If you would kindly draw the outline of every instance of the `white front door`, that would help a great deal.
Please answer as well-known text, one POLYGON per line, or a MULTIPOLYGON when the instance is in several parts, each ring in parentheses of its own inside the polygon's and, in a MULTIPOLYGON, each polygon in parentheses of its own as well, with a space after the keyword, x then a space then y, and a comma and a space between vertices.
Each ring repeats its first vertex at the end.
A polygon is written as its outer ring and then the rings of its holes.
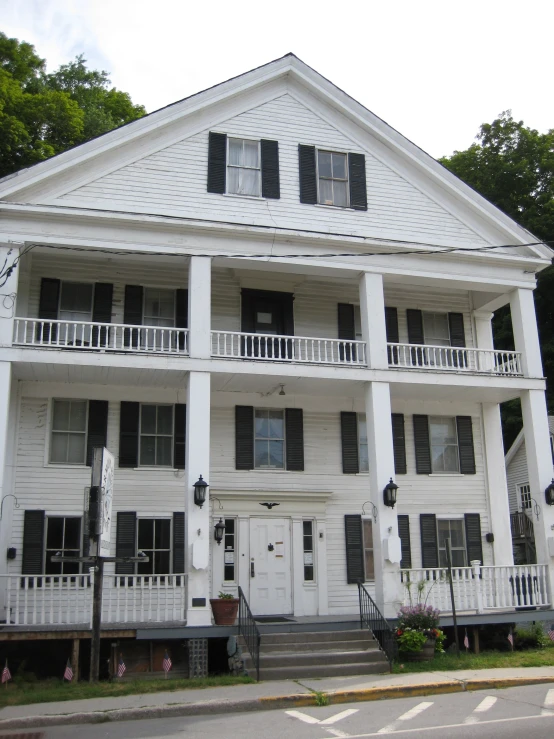
POLYGON ((292 563, 289 519, 272 519, 250 518, 250 608, 254 615, 292 614, 292 563))

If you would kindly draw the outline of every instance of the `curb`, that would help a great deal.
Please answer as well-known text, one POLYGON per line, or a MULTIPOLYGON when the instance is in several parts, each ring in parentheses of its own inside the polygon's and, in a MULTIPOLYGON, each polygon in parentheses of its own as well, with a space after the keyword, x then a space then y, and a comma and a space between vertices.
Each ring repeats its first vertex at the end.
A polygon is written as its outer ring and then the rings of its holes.
POLYGON ((554 683, 554 675, 541 677, 500 678, 457 680, 451 680, 422 684, 381 687, 325 693, 292 694, 283 696, 271 696, 240 700, 207 700, 194 703, 178 704, 156 707, 147 707, 49 715, 41 715, 0 720, 0 731, 6 730, 81 724, 95 724, 135 720, 142 720, 227 713, 246 712, 316 706, 323 695, 330 705, 352 702, 361 702, 490 689, 496 689, 550 683, 554 683))

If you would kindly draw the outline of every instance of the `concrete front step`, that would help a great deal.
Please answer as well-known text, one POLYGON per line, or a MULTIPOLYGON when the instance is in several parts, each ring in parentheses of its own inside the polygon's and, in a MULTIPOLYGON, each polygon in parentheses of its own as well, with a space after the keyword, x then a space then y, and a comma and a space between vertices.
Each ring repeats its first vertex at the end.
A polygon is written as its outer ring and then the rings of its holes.
MULTIPOLYGON (((292 652, 283 652, 264 655, 263 650, 260 654, 260 668, 284 667, 329 665, 350 663, 355 664, 362 664, 379 663, 383 661, 383 655, 379 650, 363 651, 348 651, 304 652, 300 653, 292 652)), ((250 670, 253 665, 250 657, 247 653, 244 657, 245 667, 250 670)))
MULTIPOLYGON (((375 674, 384 674, 390 672, 389 663, 383 658, 384 662, 373 662, 368 664, 350 663, 330 665, 331 664, 311 665, 299 665, 292 667, 264 667, 260 669, 260 680, 271 680, 313 678, 375 674)), ((250 674, 255 676, 254 670, 250 669, 250 674)))
MULTIPOLYGON (((286 652, 318 652, 345 651, 374 650, 378 650, 378 645, 376 641, 372 639, 363 640, 322 642, 320 641, 315 642, 297 643, 286 642, 273 644, 267 644, 263 635, 262 636, 261 649, 263 653, 286 652)), ((244 651, 245 647, 244 642, 240 642, 244 651)))
POLYGON ((262 634, 262 642, 264 645, 271 644, 288 643, 295 644, 302 644, 310 642, 324 642, 343 641, 366 640, 371 639, 371 634, 366 630, 352 629, 354 630, 303 632, 293 632, 262 634))

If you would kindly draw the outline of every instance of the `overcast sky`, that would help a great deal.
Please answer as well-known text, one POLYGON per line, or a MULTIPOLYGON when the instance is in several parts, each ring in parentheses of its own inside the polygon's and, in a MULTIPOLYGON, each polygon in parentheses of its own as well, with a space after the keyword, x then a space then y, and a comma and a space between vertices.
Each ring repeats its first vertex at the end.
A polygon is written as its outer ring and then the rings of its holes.
POLYGON ((144 104, 149 112, 290 52, 295 54, 436 158, 471 145, 481 123, 491 121, 502 111, 511 108, 515 117, 542 132, 554 127, 553 54, 554 3, 550 0, 397 0, 386 2, 371 0, 275 0, 268 2, 207 0, 0 0, 0 31, 33 44, 52 70, 83 52, 91 67, 109 70, 113 85, 130 93, 134 102, 144 104))

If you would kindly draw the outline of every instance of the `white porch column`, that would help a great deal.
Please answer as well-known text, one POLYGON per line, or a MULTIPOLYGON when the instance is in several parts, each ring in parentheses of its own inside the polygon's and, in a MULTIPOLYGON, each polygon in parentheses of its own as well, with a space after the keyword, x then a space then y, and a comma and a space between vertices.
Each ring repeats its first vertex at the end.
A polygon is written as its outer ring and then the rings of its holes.
MULTIPOLYGON (((475 311, 473 314, 475 325, 475 336, 478 349, 490 350, 494 349, 492 326, 493 313, 479 311, 475 311)), ((478 365, 478 369, 482 371, 491 371, 494 367, 493 355, 488 353, 483 355, 479 354, 478 365)))
POLYGON ((189 353, 191 357, 202 359, 209 359, 211 355, 211 257, 205 257, 191 256, 189 265, 188 316, 189 327, 188 331, 189 345, 189 353))
MULTIPOLYGON (((12 346, 14 318, 15 316, 19 277, 19 267, 16 266, 6 282, 0 289, 2 296, 0 296, 0 347, 12 346)), ((19 254, 19 249, 15 247, 0 246, 0 267, 1 269, 6 259, 6 269, 12 264, 19 254)))
POLYGON ((188 574, 187 589, 187 608, 186 612, 187 626, 211 625, 209 566, 210 547, 212 536, 210 517, 209 490, 202 508, 194 504, 194 484, 201 474, 209 484, 210 478, 210 374, 206 372, 190 372, 188 377, 186 417, 185 502, 186 536, 186 570, 188 574))
POLYGON ((520 288, 513 291, 510 295, 510 303, 513 331, 516 351, 522 351, 522 367, 524 375, 528 377, 543 377, 543 372, 534 301, 533 290, 520 288))
POLYGON ((369 469, 370 498, 377 509, 377 519, 373 524, 373 539, 375 570, 375 592, 377 605, 385 617, 394 617, 402 603, 402 585, 400 581, 400 571, 401 549, 398 534, 397 513, 395 509, 385 506, 383 500, 383 490, 394 473, 394 458, 389 384, 380 382, 367 382, 365 389, 365 397, 369 469))
POLYGON ((538 520, 533 515, 533 522, 538 564, 549 564, 550 591, 551 603, 554 596, 554 507, 546 504, 544 492, 552 479, 552 459, 550 445, 550 438, 545 393, 540 390, 529 390, 521 393, 521 401, 529 482, 532 496, 540 506, 541 514, 538 520))
POLYGON ((383 278, 381 274, 363 273, 359 281, 360 311, 362 327, 362 333, 367 349, 367 362, 369 367, 376 369, 388 369, 385 311, 383 284, 383 278))
MULTIPOLYGON (((17 425, 17 401, 16 382, 12 377, 12 367, 10 362, 0 362, 0 501, 2 505, 2 519, 0 523, 0 574, 8 574, 8 567, 9 563, 6 557, 6 550, 12 543, 12 526, 14 502, 14 498, 5 498, 5 496, 13 494, 13 483, 15 448, 16 442, 15 438, 17 425)), ((5 617, 6 591, 6 582, 2 581, 0 589, 0 613, 3 619, 5 617)), ((18 552, 19 568, 21 560, 21 552, 18 552)))
POLYGON ((500 413, 500 405, 495 403, 482 403, 482 411, 486 465, 485 470, 489 499, 490 523, 490 530, 494 535, 493 552, 495 566, 513 566, 513 555, 508 494, 500 413))

